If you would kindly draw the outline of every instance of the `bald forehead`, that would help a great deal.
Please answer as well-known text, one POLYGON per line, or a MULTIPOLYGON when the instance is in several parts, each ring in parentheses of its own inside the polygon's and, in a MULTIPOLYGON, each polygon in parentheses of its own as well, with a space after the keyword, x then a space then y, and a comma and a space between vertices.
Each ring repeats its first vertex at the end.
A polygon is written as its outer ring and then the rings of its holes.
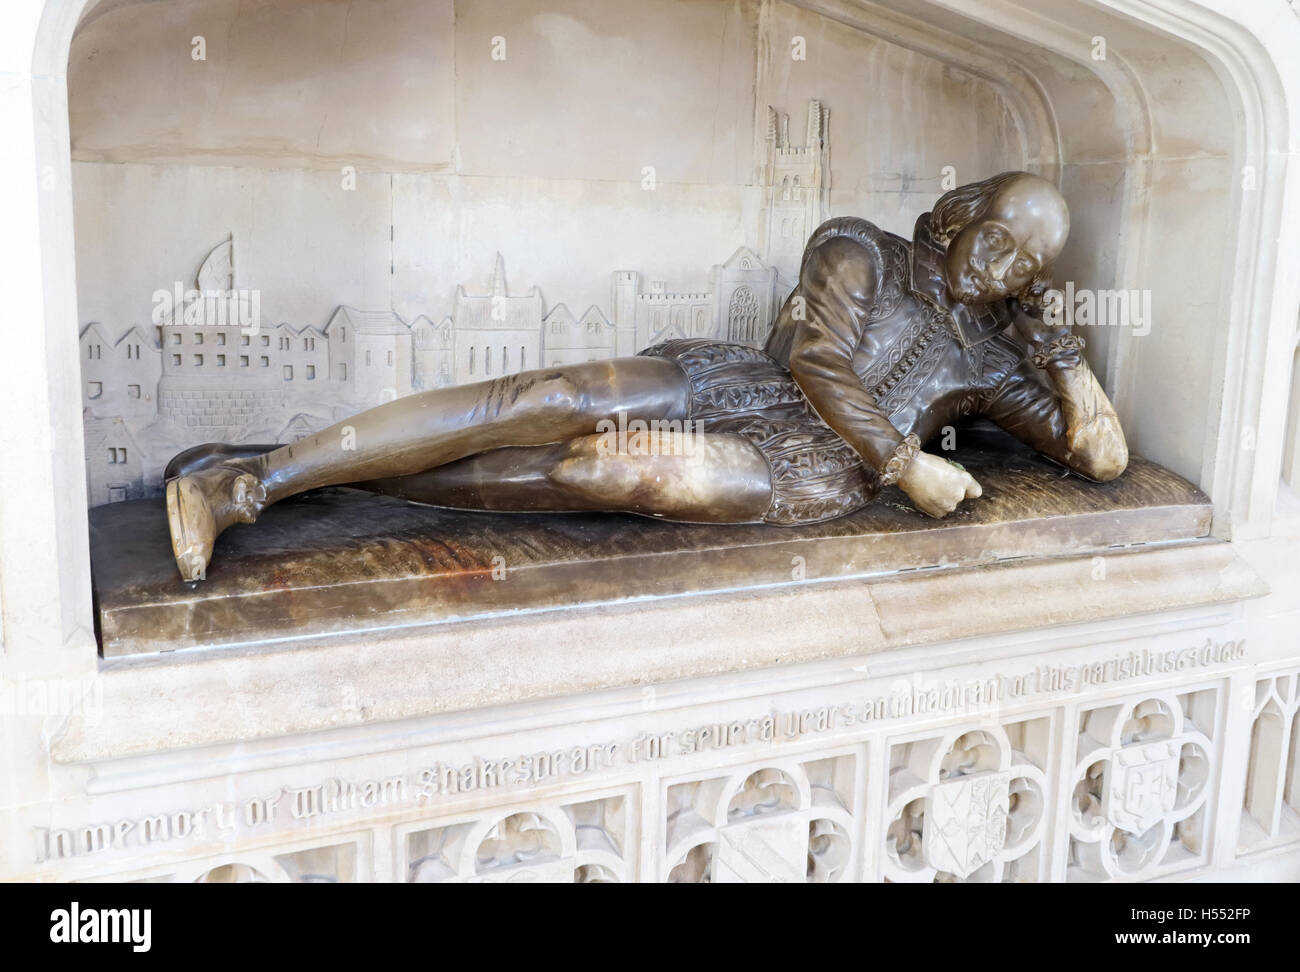
POLYGON ((1052 184, 1038 177, 1027 176, 1009 182, 997 192, 987 215, 1007 225, 1017 237, 1022 246, 1043 256, 1052 257, 1060 253, 1069 232, 1069 213, 1064 198, 1052 184))

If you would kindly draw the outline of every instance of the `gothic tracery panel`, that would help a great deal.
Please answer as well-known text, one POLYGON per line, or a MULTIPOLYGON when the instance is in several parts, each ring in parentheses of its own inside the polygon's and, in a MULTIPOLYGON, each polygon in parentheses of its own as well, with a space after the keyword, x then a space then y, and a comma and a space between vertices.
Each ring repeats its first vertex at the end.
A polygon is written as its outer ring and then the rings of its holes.
POLYGON ((1243 850, 1300 840, 1300 691, 1300 672, 1291 672, 1260 679, 1255 684, 1246 780, 1238 848, 1243 850))
POLYGON ((1212 777, 1217 776, 1217 715, 1219 688, 1213 687, 1179 694, 1153 694, 1136 700, 1088 709, 1080 714, 1069 827, 1069 881, 1149 878, 1178 867, 1192 866, 1207 860, 1208 804, 1212 777))
POLYGON ((352 883, 360 880, 358 845, 352 841, 319 846, 311 846, 295 850, 265 851, 248 851, 226 858, 206 858, 188 862, 181 866, 134 879, 142 883, 352 883))
POLYGON ((406 881, 421 883, 620 883, 633 879, 627 852, 633 846, 628 796, 621 793, 613 796, 529 805, 526 809, 500 809, 485 811, 473 819, 407 828, 403 842, 406 855, 406 881))
POLYGON ((728 310, 727 328, 728 332, 728 340, 739 343, 752 344, 759 339, 759 309, 757 297, 748 286, 740 286, 733 293, 728 310))
POLYGON ((889 796, 881 860, 884 879, 893 882, 985 882, 1040 880, 1046 863, 1042 848, 1046 818, 1045 804, 1048 788, 1045 771, 1051 721, 1044 717, 1005 725, 994 724, 974 729, 955 727, 942 734, 899 743, 890 748, 889 796))
POLYGON ((785 759, 735 770, 729 776, 714 776, 677 783, 667 787, 665 848, 661 866, 669 883, 829 883, 852 879, 855 858, 854 787, 855 757, 847 754, 808 761, 785 759))

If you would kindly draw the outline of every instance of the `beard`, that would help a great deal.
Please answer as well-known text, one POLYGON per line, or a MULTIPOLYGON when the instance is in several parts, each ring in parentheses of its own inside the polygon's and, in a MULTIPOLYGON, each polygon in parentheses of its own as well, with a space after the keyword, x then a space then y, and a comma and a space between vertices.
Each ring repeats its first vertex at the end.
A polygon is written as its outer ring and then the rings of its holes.
POLYGON ((972 274, 964 276, 953 290, 953 296, 961 303, 967 305, 992 302, 1005 296, 1004 288, 989 283, 981 277, 972 274))
POLYGON ((988 292, 986 287, 971 277, 962 281, 954 291, 954 295, 960 303, 969 305, 978 303, 985 299, 988 292))

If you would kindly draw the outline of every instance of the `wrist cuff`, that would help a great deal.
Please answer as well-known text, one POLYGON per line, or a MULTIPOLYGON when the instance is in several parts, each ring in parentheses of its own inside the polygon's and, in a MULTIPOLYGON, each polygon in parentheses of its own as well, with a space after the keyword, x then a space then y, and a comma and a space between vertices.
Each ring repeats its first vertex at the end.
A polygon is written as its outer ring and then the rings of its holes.
POLYGON ((895 484, 904 473, 912 461, 921 450, 921 442, 915 434, 908 434, 896 448, 893 454, 885 464, 880 473, 880 482, 882 486, 889 486, 895 484))
POLYGON ((1086 341, 1081 337, 1073 335, 1067 335, 1052 342, 1033 354, 1031 360, 1038 369, 1045 369, 1059 358, 1071 352, 1081 352, 1086 345, 1086 341))

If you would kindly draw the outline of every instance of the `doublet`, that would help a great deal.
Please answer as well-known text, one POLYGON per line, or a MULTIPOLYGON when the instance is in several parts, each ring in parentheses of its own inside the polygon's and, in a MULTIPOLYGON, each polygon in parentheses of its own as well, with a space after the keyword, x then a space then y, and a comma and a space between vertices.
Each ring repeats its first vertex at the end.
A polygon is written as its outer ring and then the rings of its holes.
POLYGON ((924 441, 966 415, 987 414, 1030 443, 1063 434, 1058 398, 1028 362, 1028 346, 1007 331, 1014 317, 1011 300, 970 307, 949 298, 943 271, 944 249, 932 240, 928 213, 919 218, 912 243, 858 218, 837 218, 824 223, 807 242, 798 285, 786 301, 763 350, 700 339, 672 341, 640 352, 675 361, 691 383, 691 415, 705 432, 742 434, 766 457, 772 476, 773 498, 764 521, 785 525, 823 521, 865 507, 879 493, 881 472, 909 433, 924 441))
MULTIPOLYGON (((932 239, 929 214, 919 217, 911 243, 860 218, 838 218, 823 224, 810 240, 804 254, 799 285, 784 307, 764 350, 790 370, 812 400, 836 405, 837 416, 823 415, 879 470, 905 435, 915 433, 923 441, 965 416, 986 412, 994 403, 1008 376, 1020 369, 1029 354, 1026 345, 1007 331, 1013 319, 1012 299, 971 307, 949 297, 943 267, 944 249, 932 239)), ((1035 380, 1034 392, 1052 393, 1035 380)))

